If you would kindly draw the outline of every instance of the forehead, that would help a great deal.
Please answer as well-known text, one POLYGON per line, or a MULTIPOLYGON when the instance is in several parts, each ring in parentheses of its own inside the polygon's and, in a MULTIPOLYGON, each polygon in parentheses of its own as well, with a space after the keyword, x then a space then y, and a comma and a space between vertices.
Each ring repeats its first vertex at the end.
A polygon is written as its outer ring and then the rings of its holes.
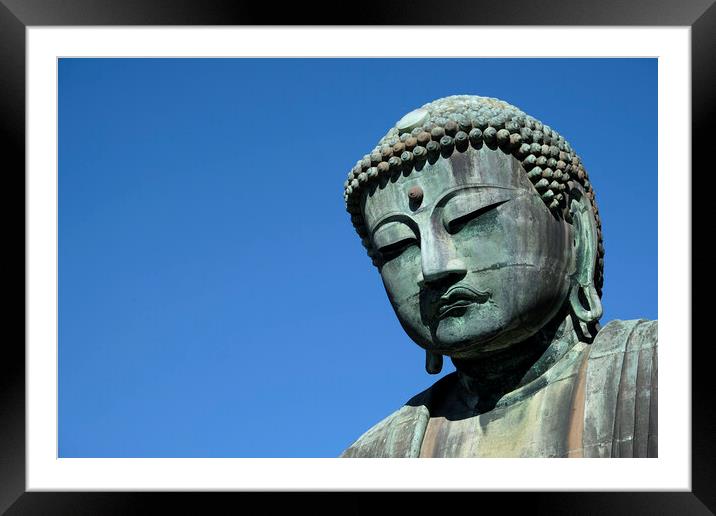
POLYGON ((526 175, 525 171, 515 158, 498 150, 494 151, 484 147, 478 150, 472 149, 462 153, 455 152, 449 159, 440 159, 432 165, 426 162, 422 170, 414 170, 407 177, 402 175, 396 180, 386 181, 376 185, 367 192, 364 207, 364 214, 367 226, 371 227, 381 218, 390 213, 419 211, 432 205, 448 192, 464 186, 480 185, 533 191, 533 187, 526 175), (418 185, 423 193, 421 208, 411 209, 408 191, 418 185))

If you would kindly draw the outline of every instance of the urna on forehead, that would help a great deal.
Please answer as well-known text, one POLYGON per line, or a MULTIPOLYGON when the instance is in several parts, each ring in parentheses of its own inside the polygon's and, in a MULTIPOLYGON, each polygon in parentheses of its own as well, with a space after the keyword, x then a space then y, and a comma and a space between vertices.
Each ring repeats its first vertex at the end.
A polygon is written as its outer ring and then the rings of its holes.
POLYGON ((532 186, 517 160, 503 153, 492 152, 484 148, 477 150, 473 149, 462 153, 454 153, 449 159, 441 159, 432 164, 427 163, 419 170, 413 171, 410 175, 379 181, 369 185, 364 192, 363 213, 366 225, 370 230, 383 216, 397 212, 417 213, 428 210, 445 201, 458 190, 467 186, 490 187, 496 189, 532 191, 532 186))
POLYGON ((579 156, 575 153, 568 142, 556 131, 512 105, 498 99, 478 96, 461 95, 438 99, 404 115, 377 144, 371 153, 365 155, 350 171, 344 186, 344 200, 352 222, 370 256, 374 258, 375 252, 372 248, 361 206, 361 202, 367 192, 417 172, 428 172, 441 161, 460 162, 460 154, 476 154, 468 150, 503 154, 515 158, 532 186, 555 217, 563 218, 569 209, 568 194, 571 189, 580 188, 591 202, 595 218, 599 242, 595 278, 596 289, 601 289, 603 278, 603 250, 600 218, 593 188, 579 156))

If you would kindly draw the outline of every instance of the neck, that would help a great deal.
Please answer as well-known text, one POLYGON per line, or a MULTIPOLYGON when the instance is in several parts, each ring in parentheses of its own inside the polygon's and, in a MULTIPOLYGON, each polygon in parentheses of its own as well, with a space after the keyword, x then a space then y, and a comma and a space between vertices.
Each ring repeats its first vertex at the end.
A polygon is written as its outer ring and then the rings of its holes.
POLYGON ((460 382, 470 396, 475 396, 482 411, 490 410, 505 395, 531 382, 542 375, 571 349, 580 339, 580 330, 570 315, 560 314, 533 336, 504 350, 483 357, 464 359, 452 359, 457 371, 460 382))

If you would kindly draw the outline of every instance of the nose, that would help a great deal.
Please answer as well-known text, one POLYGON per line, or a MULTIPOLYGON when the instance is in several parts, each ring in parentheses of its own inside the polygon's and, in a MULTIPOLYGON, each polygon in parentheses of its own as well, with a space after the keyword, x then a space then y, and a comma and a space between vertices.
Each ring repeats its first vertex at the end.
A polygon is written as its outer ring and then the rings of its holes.
POLYGON ((418 278, 418 283, 421 287, 425 284, 444 280, 449 277, 461 278, 466 274, 467 269, 463 261, 458 255, 449 234, 437 228, 437 230, 430 230, 422 233, 420 245, 421 253, 421 277, 418 278))

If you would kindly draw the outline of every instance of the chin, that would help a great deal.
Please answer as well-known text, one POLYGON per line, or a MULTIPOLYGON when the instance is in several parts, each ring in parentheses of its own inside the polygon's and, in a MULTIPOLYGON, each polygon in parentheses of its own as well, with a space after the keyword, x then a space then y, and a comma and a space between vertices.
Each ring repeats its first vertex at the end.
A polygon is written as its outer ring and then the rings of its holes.
POLYGON ((499 327, 493 328, 487 328, 483 327, 478 330, 472 331, 464 326, 456 328, 457 324, 444 324, 441 322, 438 326, 431 345, 431 349, 449 357, 462 358, 473 357, 499 349, 501 346, 499 341, 502 333, 499 327))

